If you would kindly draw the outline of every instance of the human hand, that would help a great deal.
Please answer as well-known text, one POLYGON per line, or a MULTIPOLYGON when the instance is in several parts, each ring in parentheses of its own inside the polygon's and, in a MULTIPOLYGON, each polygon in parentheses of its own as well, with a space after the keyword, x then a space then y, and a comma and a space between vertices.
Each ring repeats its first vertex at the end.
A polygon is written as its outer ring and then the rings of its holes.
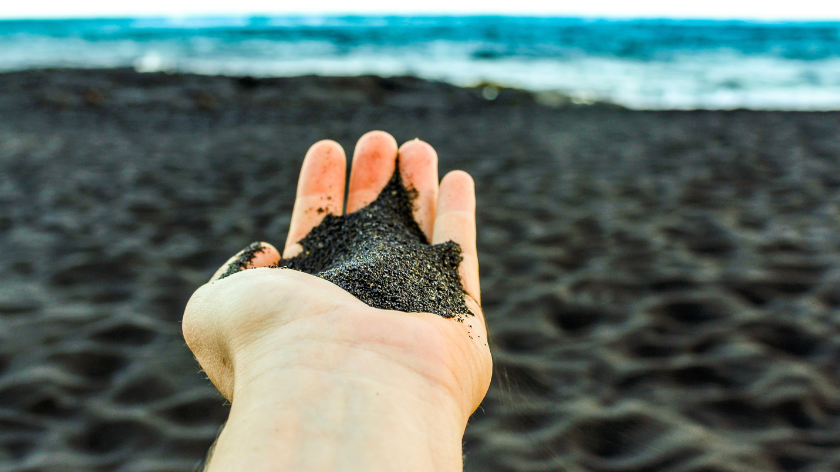
MULTIPOLYGON (((417 420, 417 414, 438 418, 435 433, 442 437, 457 435, 459 442, 469 416, 477 407, 488 389, 492 368, 483 315, 481 311, 475 238, 475 200, 472 180, 465 172, 451 172, 438 185, 436 152, 424 141, 410 141, 398 149, 394 138, 383 132, 371 132, 362 137, 356 145, 347 199, 347 212, 357 211, 374 200, 393 175, 398 160, 403 184, 418 191, 413 210, 418 225, 433 245, 452 240, 461 246, 463 257, 459 270, 466 295, 466 305, 474 313, 462 323, 435 314, 394 312, 370 307, 332 283, 301 272, 267 268, 278 263, 281 254, 267 242, 251 248, 247 257, 235 256, 192 296, 182 321, 185 339, 212 382, 233 404, 227 435, 238 411, 265 412, 267 400, 277 389, 286 392, 271 404, 277 406, 293 404, 306 411, 305 401, 323 397, 325 389, 361 391, 386 398, 384 415, 410 405, 412 417, 400 417, 402 423, 417 420), (293 386, 302 392, 288 392, 293 386)), ((290 228, 283 256, 288 259, 301 251, 298 242, 328 214, 341 215, 344 204, 345 155, 338 143, 323 140, 310 148, 302 167, 290 228)), ((243 413, 249 428, 260 422, 243 413)), ((367 399, 359 399, 364 409, 371 407, 367 399)))

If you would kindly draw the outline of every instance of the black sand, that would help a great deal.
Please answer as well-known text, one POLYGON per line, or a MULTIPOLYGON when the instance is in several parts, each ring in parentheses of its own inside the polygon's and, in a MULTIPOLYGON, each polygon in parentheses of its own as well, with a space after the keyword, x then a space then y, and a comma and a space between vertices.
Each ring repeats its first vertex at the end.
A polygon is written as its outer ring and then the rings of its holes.
POLYGON ((476 179, 483 304, 493 337, 496 374, 488 397, 466 430, 467 471, 520 471, 813 472, 840 469, 840 113, 713 112, 637 112, 604 107, 570 108, 557 98, 503 89, 495 101, 481 99, 481 92, 407 78, 301 78, 264 81, 190 76, 142 75, 129 71, 49 71, 0 74, 0 469, 14 471, 191 471, 204 455, 228 411, 183 344, 179 323, 187 299, 228 257, 254 240, 280 242, 288 227, 301 160, 310 143, 333 137, 349 150, 365 131, 385 128, 401 142, 418 136, 433 144, 441 157, 441 174, 462 167, 476 179))
POLYGON ((401 182, 400 173, 396 172, 374 202, 355 212, 337 217, 330 214, 300 242, 304 250, 298 256, 280 261, 279 266, 312 274, 336 284, 372 307, 407 312, 421 312, 438 314, 446 318, 458 317, 459 322, 471 313, 464 303, 464 292, 457 270, 462 259, 460 247, 452 241, 431 246, 412 216, 412 200, 401 182))
POLYGON ((219 280, 223 279, 230 276, 247 269, 249 265, 256 255, 263 252, 265 249, 263 245, 259 242, 254 242, 239 253, 237 255, 228 265, 226 270, 219 276, 219 280))
MULTIPOLYGON (((398 169, 375 201, 355 212, 339 216, 329 215, 299 242, 303 249, 298 256, 280 260, 275 267, 292 269, 311 274, 336 284, 371 307, 406 312, 438 314, 445 318, 456 318, 461 321, 472 314, 466 306, 458 269, 462 258, 460 246, 451 241, 431 246, 412 216, 413 199, 402 183, 398 169)), ((257 253, 263 250, 260 242, 254 242, 242 251, 218 279, 222 279, 246 269, 257 253)))

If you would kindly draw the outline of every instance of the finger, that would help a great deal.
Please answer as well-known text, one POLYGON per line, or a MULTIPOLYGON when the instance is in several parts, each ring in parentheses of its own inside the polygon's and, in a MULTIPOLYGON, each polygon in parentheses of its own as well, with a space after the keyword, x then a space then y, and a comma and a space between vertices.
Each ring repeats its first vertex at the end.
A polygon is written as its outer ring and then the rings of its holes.
POLYGON ((425 235, 428 241, 432 241, 438 194, 438 156, 432 145, 416 139, 402 145, 399 150, 399 168, 403 184, 407 189, 416 191, 416 198, 413 203, 413 212, 414 218, 425 235))
POLYGON ((459 268, 465 291, 480 305, 479 269, 476 244, 476 233, 475 210, 476 205, 473 179, 465 171, 454 171, 447 174, 440 183, 439 195, 432 242, 436 244, 453 241, 461 246, 463 260, 459 268))
POLYGON ((277 265, 280 259, 280 255, 277 249, 271 244, 264 242, 254 242, 231 258, 219 268, 210 280, 212 282, 247 269, 277 265))
POLYGON ((395 169, 397 153, 397 143, 391 135, 382 131, 371 131, 360 138, 355 148, 351 170, 347 203, 347 212, 349 213, 359 210, 374 201, 393 175, 395 169))
POLYGON ((346 170, 346 158, 342 147, 336 142, 329 140, 322 140, 310 147, 303 162, 297 188, 297 192, 288 235, 283 255, 287 258, 292 257, 301 251, 301 246, 297 243, 303 238, 329 214, 342 215, 346 170))

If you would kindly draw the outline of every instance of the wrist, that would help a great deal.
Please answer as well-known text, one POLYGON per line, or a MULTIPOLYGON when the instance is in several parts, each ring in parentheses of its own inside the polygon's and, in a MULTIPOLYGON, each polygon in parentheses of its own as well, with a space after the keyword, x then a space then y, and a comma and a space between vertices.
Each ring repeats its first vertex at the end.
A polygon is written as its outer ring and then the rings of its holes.
POLYGON ((421 375, 375 353, 347 347, 302 346, 298 344, 294 349, 284 349, 258 359, 238 360, 230 419, 217 445, 209 470, 371 470, 457 471, 463 469, 461 444, 466 421, 459 404, 444 390, 431 383, 421 375))

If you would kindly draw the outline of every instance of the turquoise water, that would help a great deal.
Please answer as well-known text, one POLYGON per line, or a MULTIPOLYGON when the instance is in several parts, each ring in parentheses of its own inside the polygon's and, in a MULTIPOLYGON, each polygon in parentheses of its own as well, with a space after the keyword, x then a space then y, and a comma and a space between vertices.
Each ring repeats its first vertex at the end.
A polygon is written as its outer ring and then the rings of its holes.
POLYGON ((353 75, 370 73, 388 76, 408 74, 465 85, 488 82, 546 92, 562 92, 581 102, 601 99, 640 109, 687 108, 727 109, 732 108, 821 110, 840 109, 840 23, 755 23, 739 21, 609 20, 503 17, 284 17, 274 18, 137 19, 21 21, 0 21, 0 70, 16 70, 40 67, 133 67, 141 71, 182 71, 210 74, 281 76, 310 74, 353 75))

